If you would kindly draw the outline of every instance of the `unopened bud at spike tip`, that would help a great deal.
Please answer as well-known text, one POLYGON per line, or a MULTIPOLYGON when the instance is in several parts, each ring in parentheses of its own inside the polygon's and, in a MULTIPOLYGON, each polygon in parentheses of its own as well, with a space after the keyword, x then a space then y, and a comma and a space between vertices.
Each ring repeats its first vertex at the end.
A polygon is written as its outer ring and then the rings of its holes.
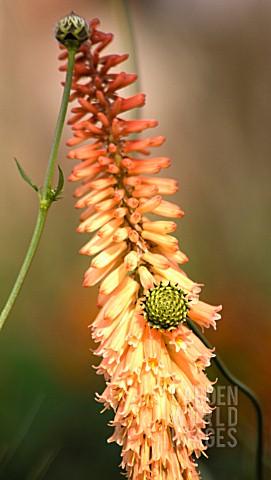
POLYGON ((81 44, 88 40, 90 37, 90 30, 87 22, 81 17, 77 15, 72 11, 70 14, 62 18, 58 23, 55 30, 55 36, 57 40, 68 48, 74 47, 79 48, 81 44))

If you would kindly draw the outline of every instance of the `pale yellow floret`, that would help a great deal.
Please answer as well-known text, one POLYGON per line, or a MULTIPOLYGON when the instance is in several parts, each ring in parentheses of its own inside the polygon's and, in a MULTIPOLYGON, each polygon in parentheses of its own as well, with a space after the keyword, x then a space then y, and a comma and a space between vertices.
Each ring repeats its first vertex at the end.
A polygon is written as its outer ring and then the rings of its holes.
POLYGON ((164 256, 157 254, 149 252, 144 252, 146 253, 143 253, 141 258, 152 265, 162 269, 166 269, 170 266, 169 262, 164 256))
POLYGON ((83 208, 86 206, 94 205, 99 202, 103 200, 109 196, 114 194, 114 190, 113 186, 108 188, 100 191, 93 191, 89 193, 83 197, 79 199, 75 205, 75 208, 83 208))
POLYGON ((102 280, 110 271, 115 265, 117 261, 118 260, 115 260, 106 266, 102 268, 97 268, 89 267, 89 268, 86 272, 84 278, 83 286, 92 286, 96 284, 102 280))
POLYGON ((148 213, 146 212, 151 212, 161 204, 162 200, 162 196, 158 195, 156 195, 156 196, 150 199, 142 198, 140 198, 140 203, 138 207, 137 207, 135 211, 141 214, 148 213))
POLYGON ((110 237, 101 238, 98 234, 99 233, 96 233, 89 242, 82 247, 79 252, 81 254, 89 255, 90 256, 95 255, 101 251, 102 250, 108 247, 112 242, 112 238, 110 237))
POLYGON ((134 301, 133 295, 137 292, 139 288, 139 284, 135 281, 128 277, 125 277, 118 289, 116 293, 110 294, 112 295, 106 305, 106 308, 104 313, 104 317, 113 319, 123 310, 128 306, 134 301))
POLYGON ((176 218, 181 217, 185 214, 184 213, 178 205, 171 202, 168 202, 164 200, 162 200, 162 201, 158 207, 153 210, 152 211, 152 212, 157 214, 158 215, 165 216, 171 218, 176 218))
POLYGON ((148 230, 159 233, 170 233, 175 231, 177 227, 177 223, 170 221, 147 221, 149 222, 145 222, 141 225, 144 230, 148 230))
POLYGON ((131 251, 125 256, 124 261, 124 263, 127 271, 131 271, 135 270, 138 264, 138 259, 139 261, 138 255, 135 251, 131 251))
POLYGON ((194 282, 179 270, 175 270, 174 268, 170 267, 168 269, 164 270, 160 269, 156 267, 153 267, 154 271, 162 278, 167 281, 171 282, 175 285, 177 284, 179 287, 186 292, 190 292, 192 294, 196 295, 200 292, 200 288, 199 285, 194 282))
POLYGON ((126 242, 122 242, 120 243, 114 244, 113 246, 109 247, 100 253, 95 257, 94 258, 91 263, 91 266, 95 268, 102 268, 109 264, 110 263, 115 259, 119 257, 122 252, 127 248, 127 244, 126 242))
POLYGON ((97 232, 100 237, 104 237, 109 236, 114 234, 114 233, 121 224, 122 226, 124 219, 122 218, 115 219, 114 217, 114 219, 107 223, 102 227, 101 227, 99 231, 97 232))
POLYGON ((120 242, 127 239, 129 234, 129 232, 131 229, 132 228, 128 226, 124 226, 126 227, 119 228, 114 232, 113 239, 114 242, 120 242))
POLYGON ((93 232, 101 227, 108 222, 113 218, 114 218, 114 210, 109 210, 111 211, 103 212, 98 212, 92 215, 84 221, 80 223, 80 224, 77 229, 78 232, 93 232))
POLYGON ((153 276, 148 269, 144 266, 140 266, 138 269, 138 273, 140 278, 140 282, 145 290, 149 290, 150 288, 154 288, 155 284, 156 284, 155 280, 153 276))
POLYGON ((213 306, 201 301, 199 301, 190 306, 192 307, 189 312, 189 317, 200 325, 207 328, 211 325, 216 329, 216 323, 222 316, 217 312, 221 311, 222 307, 221 305, 217 306, 213 306))
POLYGON ((162 234, 146 230, 142 230, 142 237, 145 239, 162 246, 169 247, 177 247, 178 243, 178 240, 174 237, 166 234, 162 234))
POLYGON ((98 211, 105 211, 109 210, 113 208, 119 203, 119 199, 117 198, 110 198, 96 204, 95 205, 95 210, 98 211))
POLYGON ((100 287, 100 293, 105 294, 110 294, 121 282, 124 278, 127 273, 126 265, 123 262, 122 264, 110 273, 103 281, 100 287))
POLYGON ((112 185, 115 185, 117 182, 116 178, 112 177, 114 178, 107 177, 107 178, 100 179, 94 180, 94 181, 90 183, 90 187, 95 190, 103 190, 108 187, 112 185))

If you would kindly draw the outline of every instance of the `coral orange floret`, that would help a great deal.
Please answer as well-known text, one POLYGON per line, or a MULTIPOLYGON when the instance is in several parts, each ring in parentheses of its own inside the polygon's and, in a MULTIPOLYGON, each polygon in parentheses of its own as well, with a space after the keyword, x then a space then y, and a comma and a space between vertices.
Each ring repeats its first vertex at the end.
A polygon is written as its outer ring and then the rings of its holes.
MULTIPOLYGON (((96 18, 90 22, 90 39, 81 45, 76 55, 71 97, 77 104, 72 110, 73 115, 68 123, 72 125, 73 137, 67 143, 72 148, 67 157, 79 161, 68 180, 82 182, 73 195, 78 198, 76 208, 86 208, 80 218, 79 232, 94 233, 79 252, 94 257, 84 277, 84 287, 99 284, 98 306, 100 310, 92 326, 93 339, 100 344, 94 354, 102 357, 97 373, 104 375, 107 384, 103 394, 96 399, 116 413, 111 424, 115 431, 108 442, 115 441, 122 446, 122 468, 126 470, 127 478, 135 480, 193 480, 200 479, 193 456, 198 457, 205 449, 204 416, 210 413, 208 394, 213 388, 204 371, 213 355, 185 324, 188 317, 203 328, 215 326, 222 306, 211 306, 199 300, 200 285, 193 281, 178 267, 189 260, 179 248, 177 237, 168 235, 176 230, 177 224, 170 219, 180 218, 185 214, 177 204, 164 200, 162 196, 177 193, 178 185, 174 179, 153 176, 162 169, 170 166, 169 157, 148 157, 151 148, 160 146, 166 139, 162 136, 135 138, 136 134, 157 126, 157 120, 126 119, 121 114, 145 105, 145 94, 139 93, 128 98, 120 97, 117 91, 135 82, 138 76, 114 69, 127 59, 127 55, 101 55, 102 50, 112 41, 113 35, 98 30, 99 22, 96 18), (168 220, 148 218, 149 213, 168 218, 168 220)), ((60 59, 67 62, 67 51, 62 49, 60 59)), ((67 70, 67 63, 60 70, 67 70)))

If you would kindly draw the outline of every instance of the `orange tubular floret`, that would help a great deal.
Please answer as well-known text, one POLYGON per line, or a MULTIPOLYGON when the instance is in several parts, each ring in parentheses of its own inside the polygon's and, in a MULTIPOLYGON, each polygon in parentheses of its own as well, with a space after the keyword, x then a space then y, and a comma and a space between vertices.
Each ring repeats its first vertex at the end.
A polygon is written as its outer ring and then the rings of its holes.
POLYGON ((91 265, 94 268, 102 268, 107 265, 113 260, 119 257, 120 257, 121 253, 125 250, 127 246, 126 242, 122 242, 114 245, 105 249, 104 251, 100 253, 92 260, 91 265))
POLYGON ((177 227, 177 224, 171 221, 152 221, 154 222, 148 221, 150 222, 145 222, 142 224, 142 228, 146 230, 148 230, 159 233, 170 233, 175 231, 177 227))

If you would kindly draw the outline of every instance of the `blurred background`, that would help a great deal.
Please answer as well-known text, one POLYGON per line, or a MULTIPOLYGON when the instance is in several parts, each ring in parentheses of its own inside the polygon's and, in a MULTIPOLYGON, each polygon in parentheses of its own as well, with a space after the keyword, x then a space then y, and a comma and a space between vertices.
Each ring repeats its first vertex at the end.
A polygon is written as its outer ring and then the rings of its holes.
MULTIPOLYGON (((129 7, 140 79, 139 89, 147 94, 147 104, 141 115, 160 121, 154 135, 166 135, 167 140, 159 154, 171 156, 173 166, 162 174, 179 180, 179 190, 174 199, 186 212, 178 231, 181 247, 191 260, 185 270, 195 281, 205 284, 201 298, 211 304, 223 304, 223 317, 215 332, 207 331, 206 335, 234 373, 257 393, 264 411, 266 452, 266 478, 270 478, 271 385, 270 381, 271 299, 271 161, 271 2, 263 0, 130 0, 129 7)), ((66 182, 63 200, 52 206, 38 252, 19 298, 0 336, 0 403, 1 417, 0 478, 8 480, 52 480, 119 479, 119 447, 105 444, 112 431, 106 425, 113 416, 109 413, 100 414, 101 406, 94 400, 95 392, 103 392, 104 381, 91 367, 99 361, 89 350, 93 348, 88 327, 96 314, 97 289, 85 289, 81 286, 84 272, 91 261, 77 253, 87 238, 75 232, 79 215, 73 208, 73 185, 66 182)), ((58 47, 54 37, 54 28, 57 21, 72 10, 86 18, 100 17, 102 30, 114 32, 116 40, 106 51, 118 53, 134 52, 126 13, 121 0, 0 0, 1 70, 0 80, 1 138, 0 215, 1 230, 0 267, 1 303, 3 307, 11 289, 31 236, 38 208, 36 195, 19 177, 13 158, 17 158, 35 183, 42 185, 61 98, 63 74, 58 71, 58 47)), ((256 430, 255 412, 249 402, 240 392, 238 399, 237 447, 209 448, 209 459, 199 463, 204 479, 255 479, 254 467, 256 430)), ((67 179, 73 162, 65 158, 67 151, 65 141, 72 135, 66 126, 59 155, 59 161, 67 179)), ((219 376, 218 386, 227 385, 219 372, 212 366, 207 373, 212 380, 219 376)), ((133 57, 120 68, 133 73, 136 61, 133 57)))

